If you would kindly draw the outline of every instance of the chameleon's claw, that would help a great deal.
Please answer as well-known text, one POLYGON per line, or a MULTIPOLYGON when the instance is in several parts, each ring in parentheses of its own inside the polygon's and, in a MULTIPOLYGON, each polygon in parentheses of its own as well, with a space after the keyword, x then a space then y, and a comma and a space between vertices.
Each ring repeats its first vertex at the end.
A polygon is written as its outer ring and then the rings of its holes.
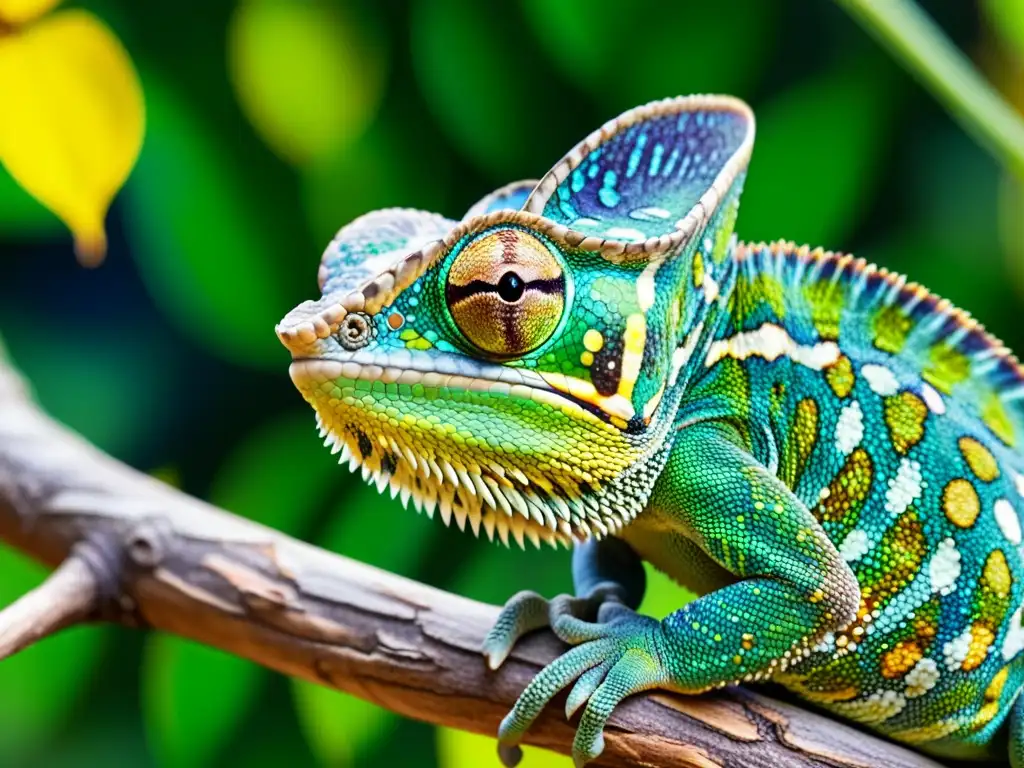
MULTIPOLYGON (((618 584, 607 582, 595 586, 584 598, 561 594, 549 601, 533 591, 522 591, 510 598, 485 639, 482 650, 490 669, 498 669, 508 656, 517 641, 526 634, 549 625, 557 633, 556 625, 563 617, 587 621, 606 621, 605 616, 616 615, 617 608, 622 608, 622 589, 618 584)), ((574 640, 560 634, 563 640, 572 644, 581 643, 584 638, 574 640)))
POLYGON ((499 728, 499 753, 504 757, 519 741, 546 705, 562 690, 575 681, 566 704, 567 717, 585 705, 573 747, 574 761, 578 767, 595 758, 604 749, 603 728, 614 708, 621 700, 635 692, 669 684, 671 679, 660 661, 662 624, 657 620, 636 614, 628 609, 612 611, 615 621, 600 624, 590 623, 563 613, 553 622, 556 633, 566 641, 577 645, 549 664, 531 681, 499 728))
POLYGON ((533 591, 521 591, 508 600, 485 639, 482 650, 490 669, 494 670, 501 666, 520 637, 531 631, 547 626, 549 619, 549 601, 533 591))
POLYGON ((498 750, 499 758, 506 768, 515 768, 520 762, 523 756, 522 749, 518 746, 507 746, 499 744, 498 750))

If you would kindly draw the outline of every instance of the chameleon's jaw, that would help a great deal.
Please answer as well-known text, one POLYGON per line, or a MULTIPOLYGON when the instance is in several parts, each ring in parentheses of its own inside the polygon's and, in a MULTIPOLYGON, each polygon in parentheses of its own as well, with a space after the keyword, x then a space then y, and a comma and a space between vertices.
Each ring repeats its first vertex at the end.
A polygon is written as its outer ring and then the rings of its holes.
POLYGON ((316 412, 318 425, 326 444, 354 469, 361 468, 364 479, 432 516, 437 511, 447 526, 453 518, 461 530, 468 523, 475 534, 482 530, 507 544, 509 533, 520 546, 526 541, 568 544, 571 539, 614 532, 632 518, 612 499, 606 498, 601 489, 636 458, 636 451, 621 432, 559 394, 543 388, 477 377, 320 358, 294 360, 289 370, 294 383, 316 412))

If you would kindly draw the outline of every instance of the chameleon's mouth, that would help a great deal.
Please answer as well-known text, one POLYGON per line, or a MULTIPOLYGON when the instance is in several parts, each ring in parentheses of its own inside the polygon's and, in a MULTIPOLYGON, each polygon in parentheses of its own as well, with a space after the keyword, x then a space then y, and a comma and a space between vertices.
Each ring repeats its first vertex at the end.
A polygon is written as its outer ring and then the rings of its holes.
POLYGON ((311 377, 327 380, 347 379, 355 381, 379 381, 385 384, 411 385, 491 393, 549 403, 557 407, 574 406, 608 424, 609 414, 593 403, 573 395, 571 391, 554 387, 539 374, 533 371, 477 362, 469 358, 439 357, 422 360, 403 358, 399 367, 391 359, 377 360, 370 355, 357 352, 344 361, 322 358, 294 358, 289 370, 293 382, 301 389, 300 382, 311 377))
POLYGON ((363 477, 432 517, 436 510, 447 526, 453 520, 464 531, 467 521, 475 534, 497 535, 506 545, 510 533, 516 542, 568 544, 571 539, 605 535, 619 529, 633 515, 610 506, 602 488, 635 459, 635 452, 620 431, 528 372, 493 366, 500 380, 479 376, 320 358, 300 358, 293 361, 289 371, 296 386, 317 412, 317 423, 326 444, 363 477))

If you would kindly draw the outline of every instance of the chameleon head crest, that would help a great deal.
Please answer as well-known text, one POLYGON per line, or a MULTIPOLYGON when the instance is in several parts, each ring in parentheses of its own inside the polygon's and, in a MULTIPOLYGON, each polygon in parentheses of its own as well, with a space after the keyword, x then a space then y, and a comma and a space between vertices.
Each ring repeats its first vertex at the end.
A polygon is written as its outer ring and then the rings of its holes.
POLYGON ((702 330, 720 294, 718 283, 729 278, 731 233, 755 128, 748 106, 730 97, 693 96, 661 101, 631 110, 587 137, 538 182, 520 182, 501 189, 476 204, 461 223, 419 211, 391 209, 369 213, 343 228, 325 251, 318 276, 323 298, 297 306, 276 328, 293 357, 292 378, 316 411, 326 434, 381 484, 449 517, 498 534, 560 539, 614 530, 642 508, 650 488, 641 488, 682 389, 680 371, 703 338, 702 330))

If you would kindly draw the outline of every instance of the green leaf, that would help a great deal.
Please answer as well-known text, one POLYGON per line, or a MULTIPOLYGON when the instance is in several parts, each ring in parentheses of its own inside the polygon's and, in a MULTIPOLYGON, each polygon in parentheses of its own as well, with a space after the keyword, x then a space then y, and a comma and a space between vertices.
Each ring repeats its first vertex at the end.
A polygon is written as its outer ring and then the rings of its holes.
MULTIPOLYGON (((52 739, 64 725, 70 714, 82 701, 109 636, 108 628, 75 627, 51 636, 0 664, 0 765, 25 765, 31 762, 29 756, 52 739)), ((8 605, 42 582, 46 575, 45 568, 4 546, 0 548, 0 607, 8 605)))
POLYGON ((312 411, 302 404, 296 410, 261 426, 243 439, 239 447, 221 466, 210 492, 210 500, 218 506, 289 534, 303 536, 307 534, 315 516, 342 478, 342 469, 318 436, 312 411))
MULTIPOLYGON (((464 768, 468 766, 475 768, 502 768, 503 764, 498 757, 495 738, 450 728, 438 727, 437 733, 438 768, 464 768)), ((568 756, 531 746, 523 746, 523 759, 519 765, 525 768, 567 768, 572 762, 568 756)))
POLYGON ((163 768, 200 768, 219 764, 220 753, 248 713, 255 700, 264 671, 248 660, 175 636, 158 634, 149 637, 144 650, 142 676, 143 711, 148 739, 157 764, 163 768))
POLYGON ((56 216, 18 185, 6 170, 0 167, 0 233, 4 238, 21 237, 50 237, 62 233, 62 227, 56 216))
POLYGON ((437 121, 456 144, 478 165, 499 179, 523 178, 544 173, 550 162, 566 149, 552 144, 552 131, 545 131, 543 110, 539 107, 538 95, 543 93, 544 70, 527 52, 530 41, 517 33, 509 7, 466 0, 419 0, 413 5, 411 26, 413 62, 418 82, 437 121))
POLYGON ((983 0, 981 7, 984 14, 989 20, 991 29, 1013 48, 1017 56, 1024 60, 1024 0, 983 0))
POLYGON ((155 338, 136 328, 111 329, 94 326, 84 320, 77 325, 74 344, 38 344, 39 337, 57 338, 67 330, 61 319, 44 312, 8 317, 0 311, 11 351, 19 368, 32 383, 36 397, 47 413, 80 433, 98 447, 117 456, 130 456, 143 445, 151 441, 151 431, 164 429, 168 415, 164 405, 171 397, 173 359, 166 355, 152 355, 155 338))
POLYGON ((655 568, 650 563, 644 562, 647 577, 645 594, 638 611, 643 614, 662 619, 682 607, 696 598, 695 594, 677 584, 668 576, 655 568))
POLYGON ((859 66, 814 77, 794 87, 757 109, 757 138, 742 201, 738 229, 740 237, 749 241, 784 239, 838 249, 853 230, 876 191, 875 186, 882 170, 881 156, 889 137, 893 89, 870 67, 859 66))
MULTIPOLYGON (((401 508, 400 503, 378 493, 375 488, 353 478, 342 505, 334 516, 328 529, 317 541, 320 546, 371 565, 403 575, 414 575, 424 548, 423 541, 429 541, 432 522, 401 508)), ((388 710, 353 696, 301 680, 293 680, 293 691, 297 715, 313 751, 323 766, 362 765, 372 749, 396 727, 399 718, 388 710)))
MULTIPOLYGON (((295 259, 283 259, 273 240, 273 223, 262 217, 241 169, 231 162, 231 155, 200 116, 171 87, 151 75, 144 77, 148 114, 147 138, 135 172, 128 186, 126 233, 148 290, 173 321, 211 351, 241 365, 268 365, 280 369, 284 355, 272 329, 290 306, 283 270, 298 268, 295 259)), ((308 267, 315 274, 314 257, 308 267)))
MULTIPOLYGON (((351 146, 334 153, 304 171, 302 192, 310 228, 317 242, 326 245, 338 230, 353 219, 374 209, 390 207, 408 207, 445 213, 451 179, 448 165, 437 154, 427 151, 406 133, 405 127, 385 120, 377 120, 372 129, 351 146)), ((453 218, 462 216, 460 211, 453 218)))
POLYGON ((744 93, 757 82, 764 68, 757 65, 773 46, 777 4, 758 0, 727 0, 715 3, 665 3, 660 0, 635 0, 624 7, 620 0, 522 0, 526 18, 548 54, 565 75, 586 89, 591 96, 620 110, 652 100, 690 93, 744 93))
POLYGON ((387 60, 386 41, 376 26, 358 15, 352 5, 329 4, 321 0, 290 2, 279 0, 245 0, 236 7, 229 29, 228 46, 230 73, 240 104, 257 131, 277 154, 296 165, 307 165, 350 143, 369 125, 383 96, 387 60))

